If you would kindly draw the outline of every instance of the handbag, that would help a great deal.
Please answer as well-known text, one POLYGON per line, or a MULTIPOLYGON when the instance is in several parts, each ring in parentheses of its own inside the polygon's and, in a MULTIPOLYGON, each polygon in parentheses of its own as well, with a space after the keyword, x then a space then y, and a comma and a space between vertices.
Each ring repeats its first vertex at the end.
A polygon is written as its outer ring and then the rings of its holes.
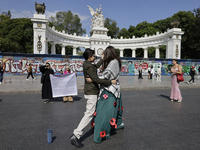
POLYGON ((177 74, 177 81, 180 82, 184 81, 183 75, 184 73, 180 74, 177 74))

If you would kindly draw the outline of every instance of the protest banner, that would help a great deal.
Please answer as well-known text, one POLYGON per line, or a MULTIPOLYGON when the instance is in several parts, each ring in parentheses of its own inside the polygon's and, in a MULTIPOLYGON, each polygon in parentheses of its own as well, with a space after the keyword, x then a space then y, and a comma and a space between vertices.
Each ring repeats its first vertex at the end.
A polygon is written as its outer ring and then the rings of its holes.
POLYGON ((52 93, 53 97, 57 97, 70 96, 77 95, 77 88, 76 77, 75 73, 71 73, 73 74, 57 75, 50 75, 51 85, 52 89, 52 93))

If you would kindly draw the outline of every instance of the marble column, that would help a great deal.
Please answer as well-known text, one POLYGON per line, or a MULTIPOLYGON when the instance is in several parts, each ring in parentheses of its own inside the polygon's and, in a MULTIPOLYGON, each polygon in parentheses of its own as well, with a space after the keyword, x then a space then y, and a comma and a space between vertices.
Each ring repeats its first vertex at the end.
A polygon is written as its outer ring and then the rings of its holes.
POLYGON ((168 45, 166 45, 166 54, 165 58, 168 59, 168 45))
POLYGON ((132 48, 132 57, 135 58, 136 57, 136 53, 135 52, 136 48, 132 48))
POLYGON ((45 44, 45 54, 48 54, 48 41, 46 39, 45 44))
POLYGON ((120 57, 123 57, 123 50, 125 49, 119 49, 120 51, 120 57))
POLYGON ((55 43, 51 43, 51 54, 56 54, 55 47, 55 43))
POLYGON ((76 55, 77 55, 77 52, 76 48, 78 47, 73 46, 73 56, 76 55))
POLYGON ((144 58, 148 58, 148 52, 147 48, 143 48, 144 50, 144 58))
POLYGON ((65 45, 62 45, 61 55, 65 55, 66 54, 65 51, 65 45))
POLYGON ((160 58, 160 53, 159 46, 157 46, 156 49, 155 54, 155 58, 160 58))

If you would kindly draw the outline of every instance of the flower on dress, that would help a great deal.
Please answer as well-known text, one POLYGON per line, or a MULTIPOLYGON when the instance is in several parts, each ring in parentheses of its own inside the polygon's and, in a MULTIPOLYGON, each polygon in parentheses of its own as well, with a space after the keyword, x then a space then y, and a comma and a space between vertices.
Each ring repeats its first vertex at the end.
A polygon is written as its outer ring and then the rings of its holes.
POLYGON ((102 131, 101 133, 100 131, 100 137, 102 138, 106 136, 106 131, 102 131))
POLYGON ((116 100, 114 103, 114 106, 118 105, 117 104, 116 100))
POLYGON ((91 123, 92 129, 93 127, 94 129, 95 123, 93 120, 91 123))
POLYGON ((118 107, 118 112, 120 109, 120 107, 118 107))
POLYGON ((123 120, 124 122, 124 118, 122 118, 123 120))
POLYGON ((123 107, 121 107, 121 110, 123 110, 123 107))
POLYGON ((93 115, 96 116, 96 110, 93 115))
POLYGON ((115 124, 116 120, 117 119, 113 118, 110 120, 110 123, 113 127, 115 124))
POLYGON ((115 126, 115 129, 117 129, 117 124, 113 125, 115 126))
POLYGON ((109 97, 107 96, 109 95, 105 94, 103 95, 104 99, 107 99, 109 97))

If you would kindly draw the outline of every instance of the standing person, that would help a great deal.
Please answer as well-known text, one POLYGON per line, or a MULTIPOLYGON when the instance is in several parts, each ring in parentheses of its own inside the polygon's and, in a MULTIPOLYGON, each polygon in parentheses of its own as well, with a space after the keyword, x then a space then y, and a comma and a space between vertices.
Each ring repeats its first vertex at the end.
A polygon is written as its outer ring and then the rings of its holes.
POLYGON ((142 74, 142 65, 140 63, 138 70, 139 74, 138 79, 143 79, 142 74))
POLYGON ((54 74, 54 72, 51 68, 49 63, 45 63, 47 64, 45 66, 41 66, 40 69, 40 70, 44 76, 44 78, 42 86, 42 99, 48 99, 43 102, 45 103, 50 103, 48 102, 55 103, 53 102, 52 91, 50 78, 51 77, 49 76, 54 74))
MULTIPOLYGON (((73 96, 65 96, 64 95, 63 100, 64 103, 68 101, 71 102, 73 102, 73 96)), ((65 67, 65 69, 64 74, 68 74, 73 73, 73 72, 67 64, 65 67)))
POLYGON ((148 79, 150 79, 150 74, 151 66, 149 66, 148 69, 148 79))
POLYGON ((114 47, 110 46, 108 46, 104 52, 103 67, 102 79, 110 79, 108 80, 116 79, 117 81, 117 85, 111 85, 107 87, 101 86, 101 87, 97 104, 96 112, 94 114, 95 118, 94 119, 94 141, 97 143, 101 143, 102 140, 108 139, 110 138, 110 134, 112 129, 116 130, 119 129, 124 128, 123 117, 122 119, 123 108, 120 90, 119 76, 120 76, 121 61, 119 56, 118 56, 117 52, 114 47))
POLYGON ((99 88, 98 84, 101 84, 105 86, 108 86, 112 84, 116 84, 117 82, 116 80, 100 79, 97 75, 97 68, 98 68, 102 65, 103 61, 103 55, 102 58, 95 66, 95 64, 91 64, 94 62, 95 58, 95 54, 94 50, 88 49, 87 48, 83 54, 84 59, 85 57, 85 61, 83 65, 83 70, 85 82, 84 87, 84 96, 87 102, 86 103, 86 110, 83 117, 80 122, 77 128, 73 131, 73 135, 70 138, 70 140, 71 144, 72 144, 79 148, 84 146, 80 141, 80 137, 82 136, 84 128, 89 124, 93 117, 93 115, 95 111, 97 101, 97 97, 99 93, 99 88), (90 83, 86 81, 86 78, 90 78, 89 77, 95 82, 90 83))
POLYGON ((151 65, 150 72, 150 79, 152 79, 152 76, 155 72, 153 66, 154 65, 151 65))
POLYGON ((1 63, 0 64, 0 84, 2 84, 3 78, 4 69, 1 63))
POLYGON ((195 72, 195 68, 196 67, 192 66, 189 73, 191 77, 192 78, 188 81, 187 82, 189 85, 190 81, 193 81, 193 84, 197 84, 195 83, 194 82, 194 77, 196 73, 195 72))
POLYGON ((198 74, 197 79, 199 79, 200 77, 200 65, 198 69, 198 74))
POLYGON ((33 77, 32 70, 32 64, 30 63, 28 68, 28 72, 27 79, 25 80, 30 80, 28 79, 31 74, 32 79, 34 80, 36 78, 33 77))
POLYGON ((157 81, 161 81, 161 70, 160 66, 158 66, 157 71, 157 81))
MULTIPOLYGON (((177 60, 175 59, 172 60, 173 66, 171 68, 171 72, 170 70, 171 74, 171 93, 170 97, 171 101, 178 100, 178 102, 182 102, 182 98, 181 93, 179 87, 179 82, 177 80, 177 74, 182 74, 182 68, 181 66, 177 64, 177 60)), ((167 70, 168 72, 168 69, 167 70)))

